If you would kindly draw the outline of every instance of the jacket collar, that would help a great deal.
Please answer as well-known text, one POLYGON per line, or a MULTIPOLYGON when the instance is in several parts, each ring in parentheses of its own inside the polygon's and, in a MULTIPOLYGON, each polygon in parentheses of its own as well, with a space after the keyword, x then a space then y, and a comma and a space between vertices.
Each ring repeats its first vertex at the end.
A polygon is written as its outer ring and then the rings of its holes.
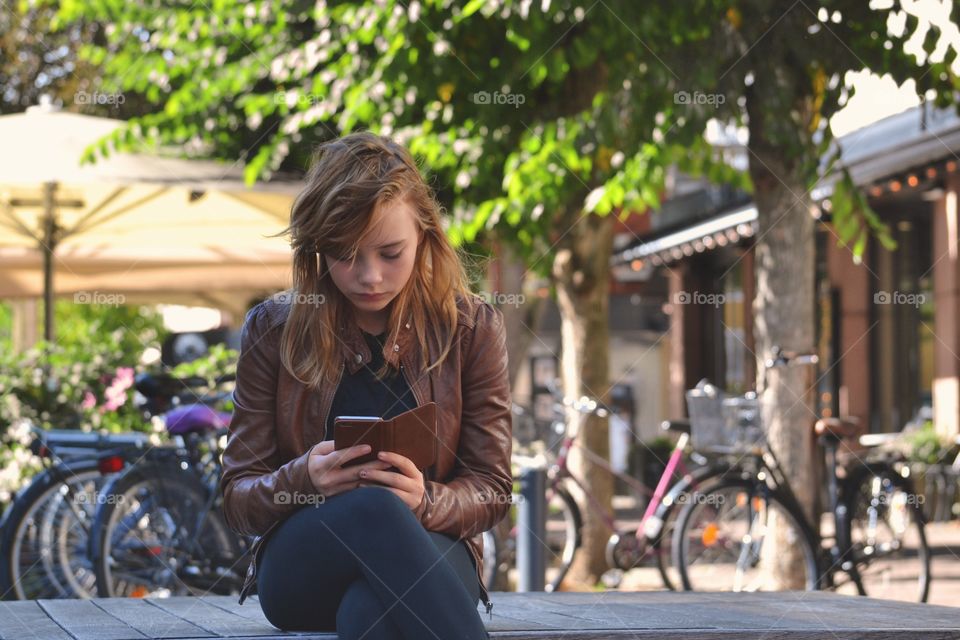
MULTIPOLYGON (((341 324, 340 336, 343 342, 346 371, 351 374, 355 373, 361 366, 369 364, 372 358, 372 354, 369 345, 363 337, 360 327, 355 323, 341 324)), ((382 354, 385 361, 396 369, 402 360, 409 352, 413 339, 412 317, 408 315, 406 320, 400 323, 398 328, 388 327, 388 331, 382 354)))

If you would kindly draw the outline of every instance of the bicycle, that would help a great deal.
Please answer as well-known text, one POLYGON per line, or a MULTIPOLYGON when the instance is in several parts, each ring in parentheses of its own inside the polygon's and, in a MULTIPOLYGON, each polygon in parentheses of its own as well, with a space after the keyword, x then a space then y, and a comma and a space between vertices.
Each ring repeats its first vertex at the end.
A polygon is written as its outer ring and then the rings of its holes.
POLYGON ((105 477, 116 470, 117 462, 133 455, 147 444, 146 434, 101 435, 61 431, 45 431, 32 426, 35 436, 30 449, 44 461, 44 469, 16 495, 0 522, 0 593, 6 599, 45 599, 92 596, 93 575, 86 557, 86 535, 93 513, 96 497, 105 477))
MULTIPOLYGON (((858 422, 843 418, 822 418, 813 425, 824 452, 829 500, 826 533, 821 539, 821 526, 808 519, 764 435, 757 393, 725 399, 719 391, 701 396, 692 391, 687 394, 693 433, 706 441, 730 444, 742 455, 740 462, 694 494, 679 514, 673 540, 674 562, 685 590, 701 589, 742 591, 779 590, 783 588, 824 589, 881 597, 902 596, 904 588, 911 587, 910 598, 924 603, 928 597, 930 581, 930 552, 926 542, 921 502, 913 491, 907 467, 898 461, 872 457, 853 466, 838 464, 839 445, 862 435, 858 422)), ((773 368, 818 362, 813 354, 791 354, 774 347, 773 357, 765 362, 761 389, 766 387, 766 373, 773 368)), ((860 440, 864 446, 876 446, 886 439, 866 436, 860 440)))
MULTIPOLYGON (((46 599, 76 597, 86 598, 95 596, 95 576, 87 554, 90 528, 105 480, 138 459, 149 446, 149 435, 144 433, 86 433, 75 430, 45 430, 31 426, 34 436, 30 449, 42 461, 44 469, 19 491, 0 520, 0 595, 6 599, 46 599)), ((136 380, 136 388, 141 396, 139 404, 146 418, 190 406, 182 404, 188 395, 183 392, 207 383, 203 378, 177 378, 164 374, 139 374, 136 380)))
POLYGON ((249 566, 251 538, 234 533, 227 525, 221 513, 222 501, 218 488, 222 453, 228 433, 229 413, 212 420, 198 405, 183 412, 168 424, 168 430, 183 437, 183 445, 172 449, 156 449, 149 452, 142 461, 114 477, 103 490, 91 531, 89 554, 96 577, 97 594, 101 597, 159 597, 216 594, 238 594, 249 566))
MULTIPOLYGON (((668 589, 674 589, 675 578, 671 576, 669 547, 675 513, 692 489, 727 469, 728 465, 722 460, 710 460, 691 452, 697 466, 689 471, 684 463, 689 437, 689 423, 682 421, 665 421, 660 428, 680 434, 653 492, 637 479, 613 469, 609 462, 579 445, 577 440, 586 416, 594 414, 604 418, 611 412, 595 400, 585 396, 577 400, 564 399, 554 388, 557 414, 555 425, 563 434, 556 459, 548 465, 544 456, 532 456, 514 453, 514 465, 547 466, 546 514, 546 591, 557 591, 581 546, 582 510, 566 486, 569 481, 580 487, 588 501, 586 505, 598 515, 611 533, 606 549, 608 571, 603 578, 609 587, 619 586, 625 572, 641 566, 650 556, 654 557, 661 580, 668 589), (568 454, 577 445, 590 461, 608 473, 622 480, 635 494, 646 498, 646 507, 637 526, 617 522, 568 468, 568 454), (572 430, 561 417, 564 406, 574 409, 580 417, 572 430)), ((498 527, 484 534, 485 547, 493 550, 489 555, 493 568, 487 568, 491 582, 496 572, 514 566, 518 525, 513 507, 507 533, 498 527)))

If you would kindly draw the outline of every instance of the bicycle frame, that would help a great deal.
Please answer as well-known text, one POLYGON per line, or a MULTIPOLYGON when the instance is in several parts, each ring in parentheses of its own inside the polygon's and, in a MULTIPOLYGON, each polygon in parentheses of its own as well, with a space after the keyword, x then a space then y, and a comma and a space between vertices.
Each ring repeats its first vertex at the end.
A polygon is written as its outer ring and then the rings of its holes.
POLYGON ((587 504, 603 521, 609 531, 616 531, 616 519, 609 514, 597 498, 587 490, 583 483, 569 468, 567 461, 571 448, 576 447, 593 463, 605 470, 611 475, 624 481, 639 494, 650 496, 635 534, 638 541, 642 542, 648 538, 645 525, 665 496, 678 469, 681 478, 688 473, 683 460, 683 453, 689 440, 688 434, 682 434, 673 448, 656 487, 652 493, 643 483, 628 475, 617 471, 604 459, 580 444, 577 438, 588 414, 581 414, 574 433, 565 435, 558 453, 557 460, 548 471, 550 480, 548 489, 556 489, 564 479, 569 479, 576 484, 587 498, 587 504))
POLYGON ((734 474, 739 473, 741 477, 750 481, 758 488, 762 497, 774 491, 781 500, 799 519, 798 524, 805 529, 812 543, 818 570, 816 578, 817 589, 826 589, 838 586, 834 579, 838 572, 846 573, 853 582, 859 579, 855 576, 856 568, 845 558, 852 544, 845 534, 848 515, 846 510, 837 472, 839 468, 836 457, 836 444, 821 440, 820 444, 826 465, 829 502, 828 509, 833 522, 834 534, 829 548, 823 548, 823 539, 818 521, 811 521, 806 511, 801 505, 773 450, 768 443, 761 448, 749 452, 743 461, 733 467, 729 473, 734 474))

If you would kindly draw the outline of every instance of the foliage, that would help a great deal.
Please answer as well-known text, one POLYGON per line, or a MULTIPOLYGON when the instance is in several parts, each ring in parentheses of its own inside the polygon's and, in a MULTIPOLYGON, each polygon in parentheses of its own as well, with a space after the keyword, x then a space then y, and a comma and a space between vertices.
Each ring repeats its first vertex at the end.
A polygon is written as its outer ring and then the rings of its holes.
POLYGON ((41 342, 22 354, 15 354, 7 347, 0 356, 0 392, 4 393, 0 411, 0 425, 8 426, 18 419, 28 419, 43 428, 102 428, 119 431, 139 428, 143 420, 129 401, 133 370, 147 346, 159 346, 163 323, 158 313, 147 308, 127 307, 96 307, 59 301, 56 308, 57 342, 51 343, 41 342))
POLYGON ((133 375, 146 346, 158 346, 162 336, 162 318, 149 308, 123 307, 95 307, 59 301, 56 308, 58 341, 54 343, 41 342, 23 353, 14 353, 8 330, 0 354, 0 460, 3 470, 0 474, 0 501, 40 468, 39 462, 26 448, 30 441, 30 424, 45 429, 107 430, 113 432, 149 429, 133 400, 133 375))
POLYGON ((854 255, 858 257, 863 255, 870 233, 874 234, 883 246, 889 250, 894 250, 897 245, 890 233, 889 226, 881 220, 879 215, 871 208, 863 191, 856 186, 848 170, 842 169, 840 179, 835 183, 830 201, 831 205, 831 218, 836 236, 838 246, 850 246, 854 255))
POLYGON ((123 96, 106 95, 102 86, 101 69, 91 61, 83 59, 78 55, 83 43, 104 42, 103 24, 78 19, 60 29, 54 29, 53 25, 57 20, 58 5, 54 3, 14 0, 0 5, 0 107, 0 114, 21 112, 31 106, 39 104, 41 96, 48 96, 55 104, 64 104, 73 110, 88 114, 115 118, 124 120, 144 110, 144 101, 134 92, 124 92, 123 96))
POLYGON ((928 420, 919 428, 905 435, 905 440, 909 450, 909 459, 914 462, 929 464, 936 464, 951 463, 956 453, 956 446, 949 439, 938 434, 932 421, 928 420))
MULTIPOLYGON (((225 376, 235 376, 237 363, 239 358, 239 352, 222 344, 210 345, 207 353, 192 361, 180 364, 173 368, 170 373, 175 376, 184 378, 194 376, 204 378, 207 382, 207 389, 211 391, 225 386, 226 382, 217 380, 225 376)), ((232 398, 226 398, 222 401, 217 403, 218 408, 225 411, 232 411, 233 407, 232 398)))
MULTIPOLYGON (((360 127, 398 136, 437 174, 437 192, 453 212, 450 233, 454 241, 471 243, 487 229, 500 228, 538 275, 547 275, 556 242, 580 214, 640 211, 657 206, 663 191, 665 167, 672 166, 749 188, 748 178, 731 169, 702 138, 708 120, 744 124, 755 119, 753 145, 775 147, 789 164, 797 164, 812 187, 833 138, 826 122, 853 95, 847 72, 869 67, 903 82, 911 78, 945 104, 958 83, 951 67, 957 51, 942 45, 940 28, 930 28, 898 4, 840 0, 787 6, 770 0, 697 0, 694 5, 616 1, 585 7, 572 0, 532 2, 521 0, 474 2, 384 0, 374 3, 220 0, 209 5, 143 5, 114 0, 91 3, 63 1, 55 24, 65 29, 78 22, 104 24, 103 37, 84 46, 81 56, 103 69, 107 90, 141 93, 153 107, 92 149, 88 159, 140 143, 245 161, 249 182, 282 169, 302 169, 314 144, 360 127), (921 61, 902 50, 905 42, 920 35, 927 57, 940 47, 943 59, 921 61)), ((841 241, 862 248, 865 230, 883 231, 860 205, 839 193, 835 218, 841 241)))
POLYGON ((556 243, 582 211, 605 215, 656 207, 665 187, 665 167, 675 165, 741 184, 745 179, 718 159, 702 138, 703 125, 710 113, 675 103, 677 79, 658 59, 658 53, 639 45, 649 36, 664 44, 696 36, 682 27, 686 18, 656 7, 619 1, 587 11, 574 2, 544 2, 536 9, 527 2, 450 3, 445 1, 364 3, 279 1, 252 3, 222 2, 191 7, 145 7, 116 0, 95 3, 63 2, 60 17, 64 25, 83 19, 109 24, 107 42, 87 45, 82 55, 103 67, 115 90, 143 92, 157 107, 91 149, 88 160, 138 142, 162 148, 180 147, 232 160, 245 159, 247 180, 267 177, 281 169, 302 169, 314 144, 355 129, 368 128, 397 137, 435 172, 438 195, 451 211, 450 235, 454 242, 472 244, 487 230, 498 228, 539 275, 548 275, 556 243))

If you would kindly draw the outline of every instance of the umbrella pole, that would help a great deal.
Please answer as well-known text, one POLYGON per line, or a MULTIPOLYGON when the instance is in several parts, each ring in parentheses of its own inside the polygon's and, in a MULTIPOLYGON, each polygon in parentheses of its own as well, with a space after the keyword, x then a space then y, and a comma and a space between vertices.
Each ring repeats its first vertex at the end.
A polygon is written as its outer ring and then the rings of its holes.
POLYGON ((44 290, 44 338, 49 344, 53 339, 53 320, 54 316, 53 301, 53 252, 56 244, 54 210, 56 183, 50 182, 44 184, 44 232, 43 248, 44 290))

